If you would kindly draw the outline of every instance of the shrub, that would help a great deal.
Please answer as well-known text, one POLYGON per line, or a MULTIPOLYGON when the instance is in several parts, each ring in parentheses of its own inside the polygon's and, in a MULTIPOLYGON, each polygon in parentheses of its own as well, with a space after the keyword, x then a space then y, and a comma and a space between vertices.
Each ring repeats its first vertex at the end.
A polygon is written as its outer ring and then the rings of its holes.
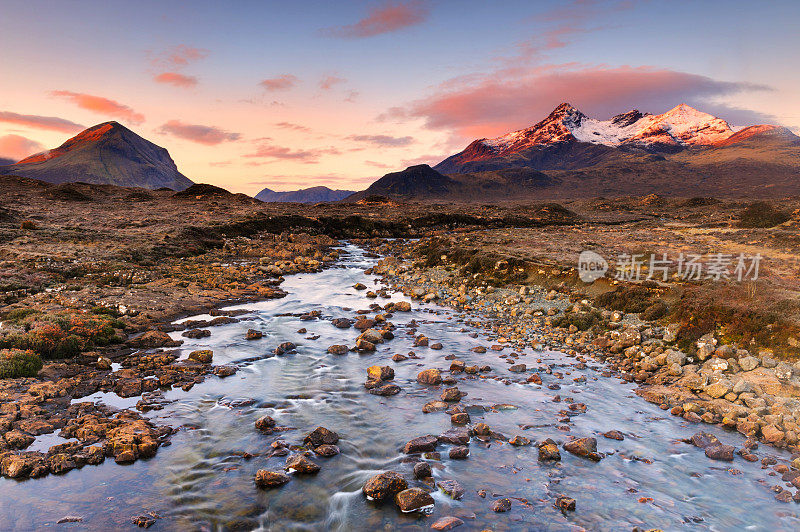
POLYGON ((118 325, 117 320, 104 314, 95 315, 71 312, 56 314, 30 314, 26 317, 17 319, 15 323, 23 330, 0 337, 0 348, 12 348, 32 351, 47 359, 74 357, 82 351, 93 346, 102 346, 119 341, 114 332, 114 326, 118 325))
POLYGON ((642 313, 656 302, 657 293, 646 286, 642 285, 637 285, 633 286, 621 286, 612 291, 604 293, 596 298, 595 303, 597 306, 625 312, 626 313, 642 313))
POLYGON ((9 349, 0 349, 0 378, 34 377, 41 369, 43 365, 41 358, 35 353, 29 350, 9 349))
POLYGON ((659 300, 654 303, 645 309, 639 316, 644 320, 653 321, 662 318, 668 313, 669 307, 663 300, 659 300))
POLYGON ((749 205, 740 213, 738 226, 745 228, 768 228, 776 226, 789 220, 791 216, 788 212, 777 210, 772 204, 762 201, 754 202, 749 205))
POLYGON ((595 326, 602 327, 605 325, 604 321, 600 312, 596 310, 592 310, 587 312, 569 312, 553 320, 552 322, 554 327, 568 328, 572 325, 576 326, 579 331, 586 331, 595 326))

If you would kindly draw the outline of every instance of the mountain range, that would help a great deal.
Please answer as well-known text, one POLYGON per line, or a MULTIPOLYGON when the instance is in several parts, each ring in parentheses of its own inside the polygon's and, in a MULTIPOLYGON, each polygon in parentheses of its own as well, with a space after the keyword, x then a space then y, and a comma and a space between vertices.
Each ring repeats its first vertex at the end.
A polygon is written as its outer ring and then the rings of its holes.
POLYGON ((254 198, 264 202, 286 202, 305 203, 334 202, 339 201, 349 196, 355 192, 344 190, 334 190, 324 186, 318 186, 292 191, 276 191, 266 188, 259 192, 254 198))
POLYGON ((533 126, 491 139, 476 139, 460 152, 432 167, 414 167, 382 177, 354 199, 372 194, 407 200, 465 201, 502 201, 655 194, 682 196, 708 195, 727 197, 771 197, 800 194, 800 138, 786 128, 770 125, 752 126, 736 131, 724 120, 682 104, 662 114, 654 115, 633 110, 606 120, 591 119, 568 103, 562 103, 543 120, 533 126))
POLYGON ((167 150, 145 139, 118 123, 112 121, 96 125, 69 139, 57 148, 33 155, 13 164, 0 167, 0 174, 23 176, 53 183, 83 182, 93 184, 107 184, 154 189, 165 187, 180 191, 192 185, 192 181, 179 172, 167 150))

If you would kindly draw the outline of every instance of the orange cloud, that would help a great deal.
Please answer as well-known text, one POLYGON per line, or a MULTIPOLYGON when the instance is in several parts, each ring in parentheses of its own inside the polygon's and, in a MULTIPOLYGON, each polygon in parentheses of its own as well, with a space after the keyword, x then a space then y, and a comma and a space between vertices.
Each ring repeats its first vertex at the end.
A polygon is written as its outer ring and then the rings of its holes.
POLYGON ((333 75, 325 75, 321 80, 319 84, 320 89, 324 90, 328 90, 332 89, 336 85, 348 81, 344 78, 333 75))
POLYGON ((27 127, 41 129, 70 133, 85 129, 85 126, 61 118, 33 115, 26 115, 4 111, 0 111, 0 122, 11 123, 27 127))
POLYGON ((409 136, 397 137, 386 135, 350 135, 347 139, 359 142, 363 142, 383 147, 404 147, 414 143, 414 138, 409 136))
POLYGON ((87 110, 97 113, 106 115, 110 117, 120 118, 136 125, 141 124, 145 119, 141 113, 136 112, 129 107, 113 100, 102 97, 68 91, 61 90, 50 92, 53 96, 65 98, 81 108, 87 110))
POLYGON ((408 27, 420 24, 428 18, 428 10, 424 3, 419 1, 403 3, 389 2, 380 7, 374 7, 366 17, 351 25, 325 29, 323 33, 330 36, 344 38, 364 38, 392 32, 408 27))
POLYGON ((154 77, 154 80, 159 83, 171 84, 172 85, 183 88, 190 88, 196 86, 198 82, 197 77, 189 76, 174 72, 165 72, 154 77))
POLYGON ((262 80, 259 84, 261 87, 268 91, 276 91, 289 89, 296 85, 299 80, 296 76, 289 74, 285 74, 283 75, 262 80))
POLYGON ((10 135, 0 136, 0 158, 13 160, 15 162, 23 159, 35 153, 41 152, 45 149, 43 145, 38 142, 19 135, 9 134, 10 135))
MULTIPOLYGON (((167 49, 153 56, 151 59, 153 66, 170 69, 180 69, 195 61, 203 59, 209 55, 209 50, 181 44, 167 49)), ((150 52, 149 55, 154 55, 150 52)))
POLYGON ((273 124, 278 128, 291 130, 301 132, 307 132, 305 133, 312 132, 310 128, 302 125, 288 122, 281 122, 273 124))
MULTIPOLYGON (((262 142, 253 153, 244 155, 244 157, 253 158, 260 158, 280 160, 295 160, 309 164, 316 164, 322 155, 338 155, 341 153, 338 149, 331 147, 300 150, 294 150, 288 147, 280 146, 266 142, 262 142)), ((254 163, 255 166, 260 163, 254 163)))
POLYGON ((170 120, 159 128, 160 133, 170 135, 194 142, 206 145, 216 145, 228 141, 235 141, 241 138, 241 134, 226 131, 222 129, 212 126, 186 124, 178 120, 170 120))

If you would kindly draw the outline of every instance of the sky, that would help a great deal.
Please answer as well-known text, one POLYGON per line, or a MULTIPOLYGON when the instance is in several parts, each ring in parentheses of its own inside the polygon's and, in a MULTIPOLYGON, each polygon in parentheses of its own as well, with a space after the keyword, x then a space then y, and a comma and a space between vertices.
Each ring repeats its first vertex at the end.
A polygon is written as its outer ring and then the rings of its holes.
POLYGON ((471 0, 325 1, 78 1, 3 0, 0 16, 0 158, 18 159, 58 145, 87 127, 113 119, 168 150, 181 172, 193 180, 253 195, 265 187, 283 191, 319 185, 358 191, 385 173, 422 163, 434 164, 465 147, 472 139, 496 136, 535 124, 562 102, 569 102, 589 116, 604 119, 634 108, 658 114, 684 102, 741 126, 770 122, 800 131, 800 1, 670 1, 602 0, 488 2, 471 0))

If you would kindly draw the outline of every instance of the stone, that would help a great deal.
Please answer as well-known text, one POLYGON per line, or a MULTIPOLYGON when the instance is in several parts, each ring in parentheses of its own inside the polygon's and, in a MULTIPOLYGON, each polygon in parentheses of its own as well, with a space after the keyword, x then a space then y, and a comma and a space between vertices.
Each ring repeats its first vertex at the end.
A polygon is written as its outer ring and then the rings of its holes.
POLYGON ((398 493, 408 488, 407 482, 400 473, 388 471, 370 477, 361 490, 369 500, 380 501, 386 500, 394 496, 398 493))
POLYGON ((554 504, 555 508, 559 509, 562 513, 566 513, 568 511, 575 511, 576 507, 576 499, 562 495, 559 495, 556 500, 554 504))
POLYGON ((618 440, 620 441, 624 440, 624 434, 617 430, 611 430, 604 433, 603 432, 603 436, 608 439, 618 440))
POLYGON ((369 379, 381 381, 385 381, 394 379, 395 375, 394 369, 389 366, 379 366, 375 365, 367 368, 367 375, 369 379))
POLYGON ((432 469, 429 463, 424 461, 415 463, 413 470, 414 476, 417 479, 422 479, 427 478, 432 476, 432 469))
POLYGON ((671 349, 667 351, 666 360, 666 364, 670 365, 675 364, 682 366, 686 364, 686 354, 681 351, 671 349))
POLYGON ((297 454, 288 458, 286 463, 285 470, 291 473, 306 474, 314 474, 320 471, 320 466, 310 460, 305 456, 301 454, 297 454))
POLYGON ((763 438, 766 442, 774 444, 779 442, 783 440, 786 434, 773 424, 762 426, 761 430, 763 438))
POLYGON ((349 348, 345 345, 332 345, 328 347, 327 352, 331 354, 338 355, 342 355, 346 354, 349 350, 349 348))
POLYGON ((427 435, 412 439, 404 445, 403 452, 406 454, 414 454, 435 451, 436 446, 438 443, 438 437, 431 435, 427 435))
POLYGON ((705 448, 705 455, 710 459, 722 461, 733 461, 735 448, 732 446, 719 443, 720 444, 711 445, 705 448))
POLYGON ((553 461, 560 461, 561 457, 559 449, 555 442, 550 439, 546 439, 543 443, 539 445, 538 454, 538 461, 544 462, 553 461))
POLYGON ((427 513, 433 510, 435 502, 432 496, 426 491, 420 488, 410 488, 399 492, 395 496, 395 502, 400 510, 404 513, 418 512, 427 513))
POLYGON ((758 358, 751 356, 746 356, 739 359, 738 363, 743 371, 751 371, 758 367, 759 363, 758 358))
POLYGON ((509 444, 513 446, 526 446, 531 444, 531 440, 523 436, 516 435, 511 439, 509 440, 509 444))
POLYGON ((435 385, 440 385, 442 381, 441 373, 439 369, 427 369, 420 372, 417 377, 417 382, 422 384, 435 385))
POLYGON ((458 446, 453 448, 449 452, 449 457, 452 459, 464 459, 468 458, 469 454, 469 448, 465 446, 458 446))
POLYGON ((731 386, 729 381, 722 379, 707 386, 705 392, 709 395, 714 398, 720 398, 722 397, 731 391, 731 386))
POLYGON ((510 372, 519 373, 525 372, 527 368, 526 364, 514 364, 508 368, 510 372))
POLYGON ((512 501, 508 498, 502 498, 497 500, 492 504, 491 508, 494 512, 501 513, 507 512, 511 509, 512 501))
POLYGON ((442 433, 438 438, 439 443, 447 443, 455 445, 467 445, 470 441, 469 431, 464 428, 454 428, 442 433))
POLYGON ((255 476, 255 483, 257 487, 264 489, 276 488, 290 481, 291 477, 282 472, 259 469, 255 476))
POLYGON ((352 321, 346 318, 334 318, 331 323, 336 327, 341 329, 345 329, 350 328, 352 325, 352 321))
POLYGON ((449 496, 455 500, 459 500, 464 497, 465 492, 464 488, 455 480, 441 480, 438 484, 439 489, 449 496))
POLYGON ((324 444, 319 446, 314 449, 314 453, 319 456, 326 457, 331 457, 340 454, 340 450, 337 445, 324 444))
POLYGON ((390 396, 398 394, 402 391, 401 387, 397 385, 392 383, 380 385, 369 389, 369 393, 373 395, 380 396, 390 396))
POLYGON ((462 396, 462 392, 456 387, 451 388, 447 388, 443 390, 440 397, 442 401, 451 402, 459 402, 462 396))
POLYGON ((246 340, 255 340, 260 339, 263 337, 263 333, 260 331, 253 329, 249 329, 246 333, 246 340))
POLYGON ((205 364, 210 364, 213 359, 213 352, 210 350, 196 350, 198 351, 193 351, 188 355, 188 359, 205 364))
POLYGON ((304 444, 309 445, 312 447, 317 447, 324 444, 333 445, 339 442, 339 437, 337 433, 320 426, 315 429, 304 438, 304 444))
POLYGON ((447 531, 457 527, 465 523, 464 521, 454 516, 445 516, 440 518, 435 522, 431 526, 432 529, 439 531, 447 531))
POLYGON ((276 422, 271 416, 265 415, 256 420, 255 424, 255 428, 260 431, 267 433, 271 433, 273 428, 276 426, 276 422))
POLYGON ((213 373, 220 378, 225 378, 234 375, 238 371, 237 367, 230 365, 223 365, 221 366, 217 366, 213 369, 213 373))
POLYGON ((451 423, 453 424, 462 425, 470 423, 470 417, 468 413, 464 412, 458 412, 451 415, 451 423))
POLYGON ((595 438, 591 437, 585 437, 570 441, 564 444, 564 449, 571 453, 581 457, 589 458, 596 461, 600 460, 602 457, 597 451, 597 443, 595 438))

